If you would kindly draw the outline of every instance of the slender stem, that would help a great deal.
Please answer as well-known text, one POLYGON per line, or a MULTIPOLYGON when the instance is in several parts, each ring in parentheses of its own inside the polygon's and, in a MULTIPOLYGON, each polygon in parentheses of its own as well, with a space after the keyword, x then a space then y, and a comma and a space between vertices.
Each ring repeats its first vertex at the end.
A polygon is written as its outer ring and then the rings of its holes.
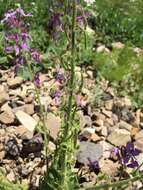
MULTIPOLYGON (((70 127, 72 127, 72 120, 71 122, 72 114, 72 109, 73 97, 74 87, 75 69, 75 39, 76 21, 76 0, 73 0, 72 3, 73 14, 72 15, 72 32, 71 41, 72 45, 71 52, 71 65, 70 78, 69 91, 69 95, 67 111, 67 117, 65 123, 65 127, 63 133, 63 141, 67 141, 67 140, 69 137, 70 127)), ((68 154, 67 156, 67 151, 65 148, 63 151, 62 149, 61 160, 61 171, 63 175, 62 183, 64 187, 68 185, 69 184, 65 184, 66 182, 65 178, 66 174, 66 170, 69 169, 65 166, 67 166, 67 160, 68 154)))
POLYGON ((100 185, 94 187, 84 188, 79 189, 82 190, 100 190, 101 189, 102 190, 107 189, 111 187, 120 187, 124 185, 129 184, 129 183, 137 181, 143 178, 143 174, 141 175, 139 175, 129 179, 115 182, 106 184, 100 185))
MULTIPOLYGON (((48 154, 48 143, 47 130, 45 120, 45 113, 44 115, 45 111, 46 110, 44 110, 42 105, 41 102, 39 94, 39 90, 34 83, 34 88, 38 101, 38 102, 40 109, 40 118, 42 122, 43 125, 44 135, 45 148, 46 162, 47 170, 48 168, 48 162, 47 158, 48 154)), ((31 66, 29 62, 27 62, 27 65, 32 79, 34 78, 34 74, 31 68, 31 66)))
POLYGON ((75 71, 75 38, 76 22, 76 16, 77 12, 76 5, 76 0, 73 0, 72 7, 73 5, 73 9, 72 24, 72 43, 71 41, 72 45, 71 54, 72 58, 71 63, 71 75, 70 79, 69 92, 68 109, 67 118, 67 124, 65 130, 65 136, 69 135, 68 134, 69 128, 71 121, 72 106, 73 98, 74 85, 75 71))

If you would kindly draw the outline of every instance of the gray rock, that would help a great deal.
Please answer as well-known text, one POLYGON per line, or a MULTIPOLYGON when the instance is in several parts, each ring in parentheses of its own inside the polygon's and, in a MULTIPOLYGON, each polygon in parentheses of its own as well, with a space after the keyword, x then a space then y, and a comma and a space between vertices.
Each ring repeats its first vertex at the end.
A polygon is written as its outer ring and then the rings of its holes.
POLYGON ((95 161, 97 161, 102 157, 103 153, 103 149, 101 145, 99 144, 97 144, 85 141, 81 141, 83 142, 80 142, 80 147, 77 154, 77 161, 80 163, 87 165, 89 164, 89 160, 87 159, 89 159, 94 162, 95 161))

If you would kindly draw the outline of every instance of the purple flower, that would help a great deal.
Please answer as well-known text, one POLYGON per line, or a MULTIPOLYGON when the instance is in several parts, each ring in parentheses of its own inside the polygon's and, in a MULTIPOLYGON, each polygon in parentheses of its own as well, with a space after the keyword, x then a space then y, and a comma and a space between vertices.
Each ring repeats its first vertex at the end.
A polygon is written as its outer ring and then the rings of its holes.
POLYGON ((19 55, 20 51, 19 46, 18 45, 14 45, 14 49, 15 49, 16 56, 19 55))
POLYGON ((25 14, 24 10, 20 8, 17 8, 16 11, 17 14, 18 12, 21 16, 28 17, 33 16, 31 13, 25 14))
POLYGON ((57 98, 55 97, 60 98, 62 94, 60 90, 55 91, 52 95, 53 98, 57 98))
MULTIPOLYGON (((4 23, 6 31, 5 36, 5 46, 6 44, 5 50, 6 54, 11 54, 13 58, 11 61, 15 66, 15 72, 17 72, 18 68, 22 65, 27 62, 26 58, 29 57, 35 61, 38 62, 40 62, 40 55, 36 50, 28 48, 28 39, 32 40, 31 36, 28 34, 28 30, 27 25, 25 21, 24 17, 28 17, 32 16, 31 12, 26 14, 23 9, 19 8, 18 8, 14 11, 15 10, 10 10, 5 14, 5 18, 0 22, 4 23), (26 51, 29 56, 26 55, 25 52, 26 51)), ((40 87, 40 83, 39 74, 36 74, 34 80, 36 85, 40 87)))
POLYGON ((18 33, 13 33, 15 34, 7 34, 5 38, 7 41, 12 40, 14 40, 17 44, 19 40, 19 36, 18 33))
POLYGON ((88 12, 87 12, 83 15, 85 16, 81 15, 83 16, 77 16, 76 19, 77 22, 80 26, 81 27, 85 26, 84 25, 85 19, 86 19, 92 15, 88 12))
POLYGON ((61 103, 61 99, 59 97, 55 97, 54 99, 56 107, 57 105, 58 107, 61 103))
POLYGON ((63 32, 63 24, 61 19, 63 15, 62 13, 55 13, 50 19, 48 23, 48 30, 50 34, 51 34, 54 39, 57 39, 59 36, 60 32, 63 32))
POLYGON ((94 171, 95 173, 99 173, 100 168, 99 165, 98 161, 91 161, 90 157, 89 159, 88 157, 89 164, 88 164, 90 169, 94 171))
POLYGON ((27 51, 29 50, 29 49, 26 43, 22 43, 21 46, 21 48, 27 51))
POLYGON ((15 15, 16 15, 16 11, 10 10, 8 12, 4 14, 5 18, 0 22, 3 23, 7 21, 8 21, 8 19, 12 18, 16 18, 15 15))
POLYGON ((41 84, 40 82, 39 73, 36 73, 34 77, 34 84, 37 85, 35 86, 39 88, 41 84))
POLYGON ((58 70, 57 70, 55 74, 55 80, 60 83, 62 83, 64 80, 65 79, 63 73, 58 70))
POLYGON ((34 61, 39 62, 41 62, 40 57, 40 55, 37 50, 31 50, 31 55, 34 61))
POLYGON ((12 46, 8 46, 5 48, 5 52, 9 54, 12 53, 13 53, 14 47, 12 46))
POLYGON ((48 24, 48 27, 52 29, 56 28, 58 25, 58 27, 62 25, 61 21, 61 17, 64 15, 61 13, 57 13, 53 15, 50 20, 48 24))
POLYGON ((18 15, 18 14, 23 17, 29 17, 33 15, 31 13, 25 14, 23 10, 24 9, 18 8, 17 7, 16 11, 10 10, 6 13, 5 14, 4 16, 6 17, 0 22, 3 23, 7 23, 7 24, 10 28, 22 26, 22 22, 23 24, 22 20, 19 20, 18 15))
POLYGON ((139 155, 141 151, 134 147, 134 144, 130 142, 129 142, 125 145, 127 146, 124 146, 116 147, 113 152, 116 157, 117 155, 118 160, 122 165, 132 168, 138 167, 139 166, 137 160, 136 161, 136 156, 138 156, 139 155))

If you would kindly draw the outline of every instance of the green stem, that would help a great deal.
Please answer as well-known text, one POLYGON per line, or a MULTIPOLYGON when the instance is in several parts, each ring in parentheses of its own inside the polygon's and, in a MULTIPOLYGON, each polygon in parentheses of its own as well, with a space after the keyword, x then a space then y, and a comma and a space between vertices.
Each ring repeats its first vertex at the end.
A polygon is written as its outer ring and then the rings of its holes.
POLYGON ((101 189, 102 190, 107 189, 111 187, 120 187, 124 185, 129 184, 129 183, 137 181, 143 178, 143 173, 142 175, 136 176, 132 178, 125 180, 115 182, 107 184, 99 185, 94 187, 84 188, 79 189, 82 190, 100 190, 101 189))
MULTIPOLYGON (((40 118, 42 122, 43 126, 44 134, 45 149, 46 161, 46 165, 48 170, 48 159, 47 161, 48 153, 48 140, 49 142, 47 135, 47 129, 45 119, 46 115, 44 114, 45 112, 45 110, 44 110, 42 105, 41 102, 39 94, 40 94, 39 91, 39 90, 36 86, 34 83, 34 89, 36 94, 37 100, 38 98, 38 102, 40 109, 40 118)), ((31 66, 29 62, 27 62, 27 65, 32 79, 34 79, 34 74, 31 68, 31 66)))
MULTIPOLYGON (((69 96, 67 110, 67 116, 65 122, 65 127, 63 133, 63 142, 67 141, 67 140, 69 137, 70 128, 72 127, 72 109, 73 101, 74 87, 75 69, 75 39, 76 21, 76 11, 77 13, 76 6, 76 0, 73 0, 72 3, 73 14, 72 17, 72 37, 71 41, 72 45, 71 52, 71 68, 69 90, 69 96)), ((67 149, 65 148, 66 149, 62 150, 61 159, 61 171, 63 175, 62 183, 64 187, 68 186, 68 184, 65 184, 66 180, 65 181, 67 167, 67 157, 68 157, 67 153, 67 149)))
POLYGON ((69 127, 71 123, 71 119, 72 107, 73 97, 74 87, 75 71, 75 48, 76 50, 75 45, 75 38, 76 22, 76 16, 77 12, 76 5, 76 0, 73 0, 73 9, 72 24, 72 42, 71 57, 72 55, 71 64, 71 75, 70 79, 69 92, 68 109, 67 116, 67 124, 65 130, 65 134, 64 136, 66 137, 68 135, 69 127))

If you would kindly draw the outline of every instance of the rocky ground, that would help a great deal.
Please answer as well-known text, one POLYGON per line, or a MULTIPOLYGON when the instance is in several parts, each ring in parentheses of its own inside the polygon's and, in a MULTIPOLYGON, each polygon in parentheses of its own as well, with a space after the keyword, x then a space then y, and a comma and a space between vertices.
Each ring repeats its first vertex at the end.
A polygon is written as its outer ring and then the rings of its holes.
MULTIPOLYGON (((83 105, 79 109, 77 113, 80 119, 80 125, 81 131, 79 135, 79 149, 77 153, 77 166, 75 167, 75 171, 79 171, 79 166, 84 165, 85 172, 89 169, 88 166, 89 157, 91 161, 99 161, 100 169, 102 173, 108 176, 108 180, 117 176, 119 165, 111 156, 111 151, 114 146, 125 145, 128 141, 132 141, 139 150, 143 151, 143 110, 139 109, 133 111, 131 101, 126 97, 116 97, 113 90, 109 85, 107 81, 101 81, 100 85, 103 91, 101 104, 97 106, 94 101, 94 95, 97 84, 93 76, 94 74, 92 70, 88 69, 84 73, 84 85, 82 91, 82 101, 83 105)), ((14 73, 11 69, 6 70, 0 69, 0 168, 2 171, 10 181, 15 182, 19 179, 22 184, 30 184, 30 190, 35 189, 38 187, 40 176, 44 174, 46 166, 45 165, 45 157, 43 149, 43 140, 42 136, 34 132, 34 129, 39 120, 38 111, 38 105, 34 99, 33 84, 30 82, 25 82, 19 77, 14 77, 14 73)), ((60 124, 59 109, 54 100, 49 94, 49 90, 52 85, 54 80, 50 73, 45 74, 41 74, 40 78, 43 84, 43 90, 40 97, 42 104, 51 109, 47 116, 47 130, 50 130, 51 139, 56 139, 58 133, 60 128, 60 124)), ((93 172, 87 173, 80 178, 84 186, 94 184, 97 180, 97 175, 93 172)), ((49 144, 49 148, 51 152, 55 149, 54 141, 51 140, 49 144)), ((143 162, 143 152, 138 157, 139 164, 143 162)), ((135 186, 136 190, 143 186, 139 181, 135 186)), ((77 75, 79 75, 80 70, 77 66, 77 75)), ((143 170, 142 166, 139 170, 143 170)), ((132 187, 127 189, 134 189, 132 187)))

